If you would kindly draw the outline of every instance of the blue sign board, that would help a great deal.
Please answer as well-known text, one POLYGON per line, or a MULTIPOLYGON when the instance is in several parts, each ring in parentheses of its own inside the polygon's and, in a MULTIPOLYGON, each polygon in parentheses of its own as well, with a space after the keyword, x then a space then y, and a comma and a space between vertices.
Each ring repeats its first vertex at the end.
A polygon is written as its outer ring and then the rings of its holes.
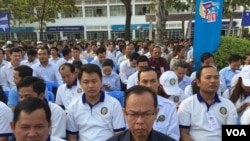
POLYGON ((0 14, 0 32, 10 32, 10 30, 9 17, 8 13, 2 13, 4 14, 0 14))
POLYGON ((17 32, 15 33, 20 32, 33 32, 34 30, 34 28, 32 27, 12 27, 10 30, 10 32, 17 32))
POLYGON ((84 29, 84 27, 82 26, 48 26, 47 28, 46 26, 46 31, 83 31, 84 29))
MULTIPOLYGON (((149 24, 131 24, 131 30, 136 30, 138 26, 139 27, 143 27, 144 30, 148 30, 149 28, 149 24)), ((125 25, 111 25, 111 29, 114 30, 125 30, 125 25)), ((154 24, 152 27, 154 28, 154 24)))

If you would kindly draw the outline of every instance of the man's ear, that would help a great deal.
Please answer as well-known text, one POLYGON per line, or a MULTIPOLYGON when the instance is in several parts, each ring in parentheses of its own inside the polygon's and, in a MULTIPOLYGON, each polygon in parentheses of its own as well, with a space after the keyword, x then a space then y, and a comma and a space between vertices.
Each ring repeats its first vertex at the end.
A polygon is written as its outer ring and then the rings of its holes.
POLYGON ((14 122, 12 120, 10 123, 10 126, 12 130, 12 132, 14 132, 15 126, 14 122))
POLYGON ((159 112, 159 108, 157 107, 155 111, 155 121, 157 118, 157 116, 159 112))
POLYGON ((44 93, 43 92, 39 94, 38 97, 39 99, 44 100, 44 93))

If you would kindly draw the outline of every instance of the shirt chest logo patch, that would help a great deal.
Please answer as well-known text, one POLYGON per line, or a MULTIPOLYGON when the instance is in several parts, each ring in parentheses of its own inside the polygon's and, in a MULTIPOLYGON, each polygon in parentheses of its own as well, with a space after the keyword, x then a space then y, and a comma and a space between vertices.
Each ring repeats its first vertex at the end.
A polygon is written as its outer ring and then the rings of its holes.
POLYGON ((81 94, 82 93, 82 89, 80 88, 78 88, 77 91, 78 94, 81 94))
POLYGON ((108 112, 108 108, 106 107, 102 107, 100 111, 100 112, 102 115, 106 115, 108 112))
POLYGON ((226 115, 227 113, 227 109, 224 107, 220 107, 220 109, 219 110, 222 115, 226 115))
POLYGON ((158 121, 162 122, 165 121, 165 115, 161 115, 158 117, 158 121))

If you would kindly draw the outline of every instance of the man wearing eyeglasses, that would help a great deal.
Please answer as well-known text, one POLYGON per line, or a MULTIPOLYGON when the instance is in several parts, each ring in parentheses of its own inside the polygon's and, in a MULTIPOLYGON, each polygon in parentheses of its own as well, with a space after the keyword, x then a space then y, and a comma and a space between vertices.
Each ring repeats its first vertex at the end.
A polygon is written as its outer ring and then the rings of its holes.
POLYGON ((123 132, 108 139, 107 141, 125 141, 123 140, 130 141, 175 141, 174 139, 153 129, 152 130, 154 122, 157 118, 157 115, 159 111, 157 104, 158 106, 158 104, 156 95, 154 91, 147 87, 141 86, 133 86, 125 92, 125 108, 123 108, 123 113, 128 124, 129 128, 129 129, 123 132))
POLYGON ((138 85, 146 86, 147 87, 152 89, 157 95, 158 104, 159 112, 155 121, 153 125, 153 129, 171 137, 175 139, 175 140, 179 140, 180 138, 179 124, 178 119, 176 105, 172 101, 162 97, 162 96, 159 95, 159 87, 161 86, 159 80, 159 75, 154 68, 148 67, 147 68, 141 69, 138 74, 138 85))

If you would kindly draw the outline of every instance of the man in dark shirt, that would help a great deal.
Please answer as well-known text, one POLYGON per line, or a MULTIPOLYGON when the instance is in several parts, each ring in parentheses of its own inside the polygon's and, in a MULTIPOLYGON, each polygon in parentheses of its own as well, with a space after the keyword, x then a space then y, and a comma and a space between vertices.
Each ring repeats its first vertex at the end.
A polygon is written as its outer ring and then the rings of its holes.
POLYGON ((126 91, 125 92, 125 105, 123 109, 123 113, 127 122, 129 129, 123 132, 108 139, 107 141, 176 141, 170 137, 152 129, 155 120, 156 120, 159 109, 157 106, 157 98, 155 92, 149 88, 144 86, 137 85, 130 88, 126 91))
POLYGON ((154 47, 153 52, 153 54, 151 58, 149 58, 149 65, 155 68, 156 72, 160 75, 164 72, 168 70, 169 70, 168 64, 165 58, 161 57, 162 52, 160 47, 159 46, 155 46, 157 47, 154 47))

